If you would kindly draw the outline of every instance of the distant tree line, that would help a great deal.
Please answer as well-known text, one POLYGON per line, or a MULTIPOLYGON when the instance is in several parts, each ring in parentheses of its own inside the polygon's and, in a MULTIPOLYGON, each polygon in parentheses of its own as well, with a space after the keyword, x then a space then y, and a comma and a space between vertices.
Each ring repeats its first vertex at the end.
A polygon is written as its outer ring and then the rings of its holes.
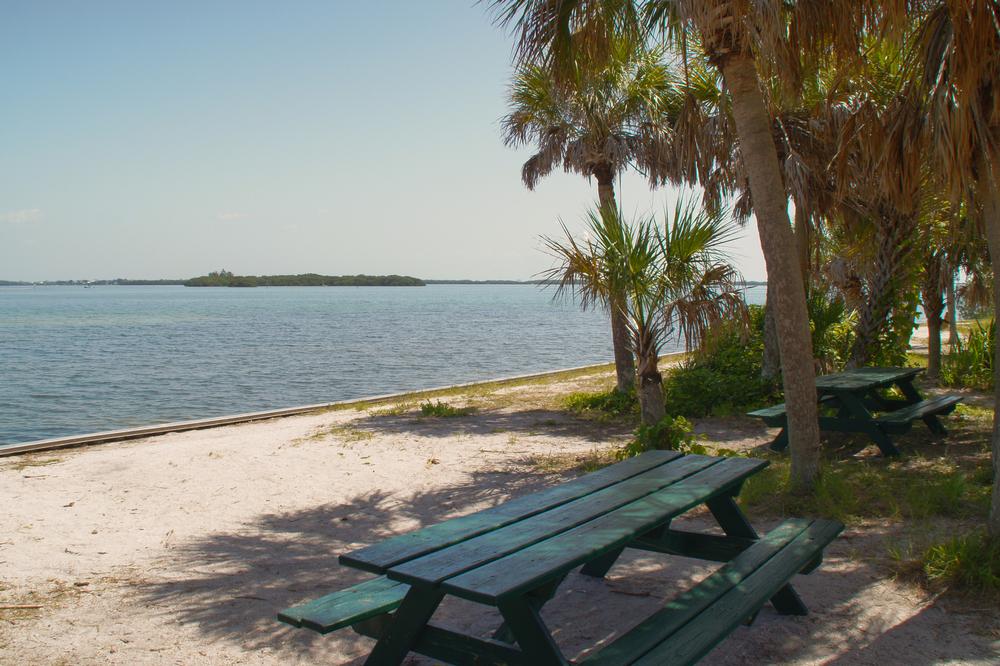
POLYGON ((58 280, 31 282, 27 281, 14 281, 0 280, 0 286, 119 286, 144 286, 183 285, 186 281, 182 279, 138 279, 138 280, 118 278, 119 279, 87 280, 58 280))
POLYGON ((374 276, 364 275, 342 276, 329 276, 312 273, 292 275, 254 276, 241 276, 225 270, 211 272, 207 275, 193 278, 183 282, 184 286, 195 287, 247 287, 270 286, 425 286, 424 282, 418 278, 396 275, 374 276))

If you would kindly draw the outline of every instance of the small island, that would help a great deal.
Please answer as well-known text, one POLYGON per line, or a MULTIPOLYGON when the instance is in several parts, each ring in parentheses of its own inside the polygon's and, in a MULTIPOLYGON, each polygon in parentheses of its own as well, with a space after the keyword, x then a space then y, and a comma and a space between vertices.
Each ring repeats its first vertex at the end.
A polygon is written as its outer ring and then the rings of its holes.
POLYGON ((425 286, 425 282, 417 278, 397 275, 370 276, 366 275, 340 276, 328 276, 312 273, 293 275, 251 276, 241 276, 225 270, 221 270, 187 280, 182 283, 188 287, 247 287, 270 286, 425 286))

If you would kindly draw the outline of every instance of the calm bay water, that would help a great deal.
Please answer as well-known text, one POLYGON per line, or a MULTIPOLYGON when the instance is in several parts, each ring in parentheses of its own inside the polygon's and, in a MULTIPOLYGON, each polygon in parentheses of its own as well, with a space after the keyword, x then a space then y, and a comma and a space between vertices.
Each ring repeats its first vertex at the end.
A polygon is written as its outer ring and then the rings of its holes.
MULTIPOLYGON (((338 288, 292 287, 247 289, 164 287, 0 287, 0 445, 133 426, 354 398, 611 361, 609 325, 603 312, 582 312, 573 302, 552 300, 552 291, 526 285, 434 285, 421 288, 338 288)), ((747 295, 751 303, 761 300, 756 288, 747 295)))

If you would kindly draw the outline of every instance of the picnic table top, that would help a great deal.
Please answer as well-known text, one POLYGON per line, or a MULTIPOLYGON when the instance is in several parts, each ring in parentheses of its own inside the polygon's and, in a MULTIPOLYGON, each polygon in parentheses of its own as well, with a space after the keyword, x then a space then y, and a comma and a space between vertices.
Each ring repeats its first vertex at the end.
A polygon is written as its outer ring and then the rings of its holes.
POLYGON ((449 520, 342 555, 340 561, 345 565, 387 575, 391 579, 419 587, 436 588, 475 601, 492 604, 504 598, 522 594, 661 525, 712 498, 736 493, 745 479, 764 468, 768 461, 743 458, 722 458, 665 451, 652 451, 543 491, 512 500, 477 513, 449 520))
POLYGON ((816 388, 821 391, 854 391, 890 385, 896 382, 910 378, 922 372, 922 368, 880 367, 864 367, 816 377, 816 388))

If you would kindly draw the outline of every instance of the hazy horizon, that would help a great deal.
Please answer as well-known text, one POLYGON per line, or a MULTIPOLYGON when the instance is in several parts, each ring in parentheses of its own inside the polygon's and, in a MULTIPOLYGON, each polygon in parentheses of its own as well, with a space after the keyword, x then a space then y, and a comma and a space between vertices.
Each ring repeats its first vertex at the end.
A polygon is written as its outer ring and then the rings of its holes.
MULTIPOLYGON (((81 279, 181 279, 224 268, 239 274, 403 274, 429 279, 529 280, 551 265, 538 237, 558 234, 560 218, 578 232, 582 213, 596 198, 596 185, 575 174, 554 173, 529 192, 520 181, 520 167, 531 151, 504 148, 497 123, 504 112, 513 39, 494 26, 483 5, 460 3, 297 3, 281 6, 245 2, 140 4, 124 2, 62 3, 13 2, 8 5, 0 35, 8 91, 3 132, 6 158, 0 168, 0 279, 31 281, 81 279)), ((662 211, 674 195, 669 188, 651 192, 641 175, 627 172, 618 183, 621 204, 626 213, 662 211)), ((734 260, 749 281, 765 275, 755 226, 751 223, 732 246, 734 260)))

